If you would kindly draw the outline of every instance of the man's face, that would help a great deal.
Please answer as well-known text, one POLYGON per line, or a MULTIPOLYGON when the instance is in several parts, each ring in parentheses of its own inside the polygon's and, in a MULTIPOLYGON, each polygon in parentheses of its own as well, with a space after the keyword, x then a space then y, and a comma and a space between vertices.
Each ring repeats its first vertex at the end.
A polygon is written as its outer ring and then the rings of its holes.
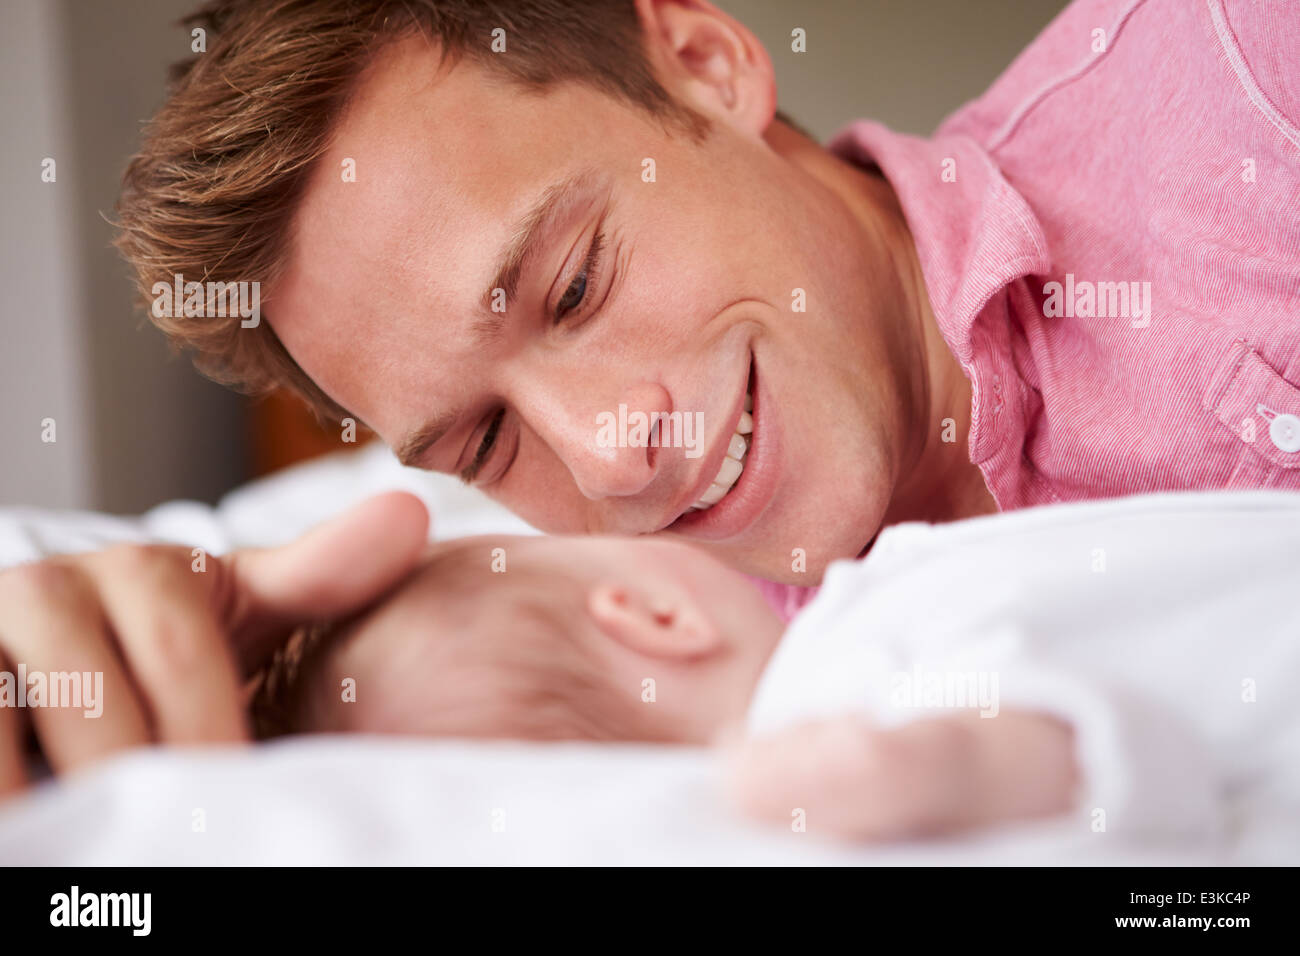
POLYGON ((876 532, 897 479, 902 366, 896 281, 868 228, 805 167, 773 149, 763 137, 767 122, 728 113, 690 82, 674 92, 713 118, 714 130, 704 144, 666 131, 639 110, 575 83, 528 95, 467 60, 437 73, 434 53, 421 39, 389 48, 367 74, 304 194, 294 225, 287 270, 266 296, 268 318, 290 354, 323 390, 421 468, 462 474, 542 531, 660 533, 688 538, 740 569, 779 580, 808 583, 830 559, 856 555, 876 532), (693 447, 646 447, 617 427, 620 405, 629 413, 677 412, 704 427, 693 447), (496 292, 502 256, 539 200, 558 183, 577 184, 545 221, 508 297, 496 292), (690 512, 724 467, 751 382, 755 422, 739 479, 712 508, 690 512), (807 575, 791 570, 796 548, 806 551, 807 575), (347 159, 355 162, 355 182, 343 175, 347 159))

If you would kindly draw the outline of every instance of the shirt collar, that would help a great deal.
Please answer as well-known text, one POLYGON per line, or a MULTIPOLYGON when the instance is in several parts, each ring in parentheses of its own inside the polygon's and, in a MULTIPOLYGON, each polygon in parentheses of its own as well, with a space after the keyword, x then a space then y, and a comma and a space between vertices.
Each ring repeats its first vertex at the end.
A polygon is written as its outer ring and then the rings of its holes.
POLYGON ((972 326, 990 299, 1010 283, 1027 274, 1048 274, 1051 262, 1042 228, 1022 196, 1006 181, 987 152, 970 137, 953 135, 923 139, 895 132, 876 122, 861 119, 840 130, 826 146, 831 152, 860 166, 877 164, 896 193, 913 237, 935 317, 945 341, 969 375, 972 358, 972 326))

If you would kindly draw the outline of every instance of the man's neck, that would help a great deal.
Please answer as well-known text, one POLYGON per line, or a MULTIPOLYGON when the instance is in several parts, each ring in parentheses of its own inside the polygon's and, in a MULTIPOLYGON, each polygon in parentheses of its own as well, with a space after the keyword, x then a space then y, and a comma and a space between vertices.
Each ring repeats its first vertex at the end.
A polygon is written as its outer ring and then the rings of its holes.
POLYGON ((893 246, 907 306, 903 314, 911 319, 919 352, 914 374, 915 396, 910 434, 903 436, 907 451, 883 526, 911 520, 943 522, 997 512, 998 508, 979 467, 970 460, 969 447, 972 412, 971 383, 941 333, 924 280, 913 238, 891 189, 899 229, 893 246))
POLYGON ((903 396, 904 424, 895 442, 898 454, 895 487, 882 527, 905 521, 944 522, 998 511, 978 466, 969 461, 972 386, 942 335, 929 298, 914 241, 895 191, 878 169, 866 170, 832 154, 807 137, 778 120, 772 123, 764 136, 771 147, 834 191, 865 227, 879 236, 892 259, 900 288, 899 316, 908 326, 903 330, 910 346, 909 394, 903 396))

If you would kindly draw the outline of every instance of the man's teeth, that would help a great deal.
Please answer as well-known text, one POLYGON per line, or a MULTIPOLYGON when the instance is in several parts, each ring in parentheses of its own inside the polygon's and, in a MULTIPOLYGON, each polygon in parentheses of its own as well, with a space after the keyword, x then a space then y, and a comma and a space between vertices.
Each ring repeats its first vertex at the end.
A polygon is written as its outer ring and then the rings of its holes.
POLYGON ((750 442, 748 437, 753 431, 752 409, 752 397, 747 393, 745 397, 744 409, 737 424, 736 431, 731 437, 726 454, 717 475, 700 499, 696 501, 690 510, 702 510, 712 506, 722 499, 732 488, 743 472, 744 462, 750 442))

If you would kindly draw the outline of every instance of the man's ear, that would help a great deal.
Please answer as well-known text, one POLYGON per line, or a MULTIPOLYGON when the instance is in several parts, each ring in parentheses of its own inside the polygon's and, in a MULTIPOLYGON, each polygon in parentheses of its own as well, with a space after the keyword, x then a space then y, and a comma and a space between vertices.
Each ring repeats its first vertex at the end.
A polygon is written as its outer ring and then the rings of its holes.
POLYGON ((670 93, 698 111, 760 137, 774 118, 776 106, 775 74, 767 51, 748 28, 705 0, 636 0, 636 6, 647 41, 647 49, 658 76, 670 93))
POLYGON ((605 635, 638 654, 654 659, 684 661, 710 656, 724 648, 721 636, 711 619, 690 599, 655 600, 632 589, 613 585, 599 585, 588 591, 587 606, 589 616, 605 635))

